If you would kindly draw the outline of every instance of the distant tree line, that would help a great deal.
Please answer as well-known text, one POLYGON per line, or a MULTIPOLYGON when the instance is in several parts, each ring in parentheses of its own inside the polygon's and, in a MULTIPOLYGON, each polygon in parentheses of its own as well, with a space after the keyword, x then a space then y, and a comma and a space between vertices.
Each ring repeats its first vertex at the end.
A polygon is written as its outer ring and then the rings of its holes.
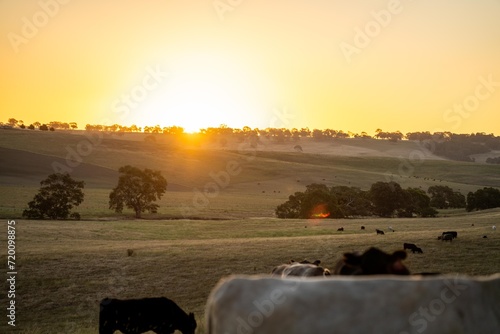
POLYGON ((432 186, 426 191, 419 188, 411 188, 403 189, 397 182, 376 182, 366 191, 356 187, 338 186, 329 187, 323 184, 309 184, 304 192, 296 192, 288 198, 286 202, 277 206, 275 213, 278 218, 297 218, 301 219, 320 218, 342 218, 376 216, 383 217, 435 217, 438 212, 436 209, 464 208, 468 211, 481 210, 489 208, 500 207, 500 190, 492 188, 483 188, 474 193, 470 192, 467 197, 447 186, 432 186))
MULTIPOLYGON (((405 134, 399 131, 384 131, 379 128, 375 130, 375 135, 371 136, 364 132, 359 133, 345 132, 341 130, 327 129, 291 128, 267 128, 263 129, 246 127, 240 128, 232 128, 222 123, 219 127, 211 127, 200 129, 198 134, 214 142, 218 141, 224 147, 230 139, 242 142, 248 139, 254 148, 265 140, 278 144, 297 143, 303 138, 311 138, 316 141, 330 141, 351 138, 387 140, 393 142, 404 140, 417 141, 439 156, 458 161, 474 162, 472 155, 486 153, 492 150, 500 150, 500 136, 484 133, 456 134, 449 132, 409 132, 405 134)), ((179 136, 185 134, 184 128, 177 126, 161 127, 160 125, 140 127, 136 125, 127 126, 116 124, 110 125, 86 124, 85 131, 100 131, 112 133, 141 133, 160 134, 179 136)), ((77 129, 78 125, 74 122, 69 123, 53 121, 47 124, 35 122, 26 127, 23 121, 9 118, 8 123, 1 123, 0 126, 27 128, 32 130, 37 129, 47 131, 77 129)))
POLYGON ((75 131, 78 127, 76 122, 71 122, 69 123, 56 121, 52 121, 48 123, 41 123, 37 121, 26 125, 23 120, 18 120, 14 118, 9 118, 7 123, 0 123, 0 126, 4 128, 15 128, 17 127, 23 129, 35 130, 37 129, 41 131, 55 131, 56 129, 67 130, 71 129, 75 131))
POLYGON ((371 185, 370 190, 366 191, 356 187, 336 186, 329 187, 323 184, 311 184, 307 186, 305 192, 297 192, 289 197, 288 201, 278 206, 275 211, 277 217, 282 218, 344 218, 364 216, 397 217, 411 217, 415 216, 426 217, 434 217, 438 212, 430 206, 430 197, 422 190, 418 188, 403 189, 397 182, 378 182, 371 185))

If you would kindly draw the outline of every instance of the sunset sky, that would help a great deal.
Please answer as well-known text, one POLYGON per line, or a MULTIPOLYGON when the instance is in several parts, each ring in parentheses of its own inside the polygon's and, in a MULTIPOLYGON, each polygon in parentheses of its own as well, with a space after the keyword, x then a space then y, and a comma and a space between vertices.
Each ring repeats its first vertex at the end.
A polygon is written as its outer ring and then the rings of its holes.
POLYGON ((457 133, 485 132, 500 135, 500 0, 385 0, 381 1, 285 0, 192 0, 148 0, 144 1, 104 0, 49 0, 29 1, 2 0, 0 4, 0 122, 12 117, 26 122, 76 121, 81 129, 87 124, 105 124, 181 126, 188 131, 225 124, 231 127, 303 127, 374 133, 377 128, 389 131, 451 131, 457 133))

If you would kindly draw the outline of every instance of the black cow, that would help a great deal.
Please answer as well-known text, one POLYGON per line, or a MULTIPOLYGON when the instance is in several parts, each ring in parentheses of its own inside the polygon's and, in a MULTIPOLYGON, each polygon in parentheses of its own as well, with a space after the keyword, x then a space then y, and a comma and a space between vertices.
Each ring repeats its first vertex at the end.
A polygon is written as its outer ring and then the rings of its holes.
POLYGON ((122 300, 106 298, 102 300, 100 304, 99 325, 99 334, 112 334, 117 330, 127 334, 138 334, 150 331, 159 334, 172 334, 175 330, 179 330, 184 334, 194 334, 197 324, 193 313, 186 314, 176 303, 171 300, 163 297, 151 298, 122 300))
POLYGON ((344 229, 345 228, 341 227, 336 230, 338 231, 344 231, 344 229))
POLYGON ((443 238, 445 234, 449 234, 452 235, 453 238, 457 238, 458 234, 456 231, 446 231, 448 232, 443 232, 442 234, 443 238))
POLYGON ((365 226, 361 226, 361 230, 365 230, 365 226))
POLYGON ((452 242, 453 238, 453 235, 451 234, 443 234, 441 238, 442 241, 448 241, 452 242))
POLYGON ((385 234, 384 231, 377 229, 376 230, 376 234, 378 235, 379 234, 384 235, 385 234))
POLYGON ((414 247, 416 248, 411 249, 412 253, 418 253, 423 254, 423 250, 419 247, 414 247))
POLYGON ((404 251, 397 251, 390 254, 384 252, 376 248, 372 247, 362 254, 358 253, 344 253, 343 259, 338 262, 335 267, 334 272, 335 275, 369 275, 384 274, 407 275, 411 274, 401 261, 407 257, 407 253, 404 251))
POLYGON ((405 250, 407 249, 412 250, 418 248, 416 245, 417 244, 409 243, 404 243, 403 245, 403 249, 405 250))

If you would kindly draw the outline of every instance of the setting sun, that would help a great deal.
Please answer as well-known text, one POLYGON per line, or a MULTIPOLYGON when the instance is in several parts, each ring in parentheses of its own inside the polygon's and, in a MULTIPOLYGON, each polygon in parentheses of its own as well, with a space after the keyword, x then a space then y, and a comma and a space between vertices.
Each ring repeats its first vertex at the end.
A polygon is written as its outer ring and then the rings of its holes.
POLYGON ((230 124, 236 127, 242 127, 248 124, 259 124, 259 114, 261 107, 258 102, 262 100, 259 90, 259 84, 252 75, 250 68, 232 58, 216 53, 193 53, 174 59, 167 70, 167 78, 159 87, 151 92, 149 97, 137 107, 137 113, 131 114, 131 118, 126 118, 122 122, 141 125, 162 124, 173 124, 181 126, 188 132, 195 132, 202 128, 217 127, 223 124, 230 124))

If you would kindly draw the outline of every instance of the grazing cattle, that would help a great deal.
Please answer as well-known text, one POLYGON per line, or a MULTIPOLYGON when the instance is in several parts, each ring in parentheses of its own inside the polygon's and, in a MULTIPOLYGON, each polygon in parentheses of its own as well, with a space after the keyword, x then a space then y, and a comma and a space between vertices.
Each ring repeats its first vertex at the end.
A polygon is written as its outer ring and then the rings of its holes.
POLYGON ((410 243, 404 243, 403 245, 403 249, 405 250, 407 249, 412 250, 416 248, 417 248, 416 244, 410 243))
POLYGON ((448 241, 452 242, 453 238, 453 235, 451 234, 444 234, 443 236, 442 234, 441 240, 444 241, 448 241))
POLYGON ((330 275, 330 271, 327 269, 317 265, 313 264, 308 264, 297 263, 287 266, 283 271, 281 277, 297 276, 302 277, 325 276, 330 275))
POLYGON ((365 230, 365 226, 361 226, 361 230, 365 230))
POLYGON ((376 234, 378 235, 379 234, 384 235, 385 234, 384 231, 377 229, 376 230, 376 234))
POLYGON ((487 277, 437 276, 417 277, 378 276, 361 279, 356 279, 349 277, 333 277, 327 280, 316 278, 305 280, 296 278, 282 279, 260 276, 234 276, 221 280, 211 293, 207 301, 205 316, 206 316, 206 334, 233 333, 245 333, 274 334, 278 333, 297 334, 311 333, 318 334, 365 333, 423 333, 427 334, 460 333, 497 333, 500 326, 500 309, 497 304, 500 299, 500 274, 487 277))
POLYGON ((483 235, 482 239, 483 238, 487 238, 487 235, 483 235))
POLYGON ((418 253, 423 254, 423 250, 419 247, 417 247, 412 249, 411 248, 412 253, 418 253))
POLYGON ((496 225, 492 226, 492 230, 496 231, 494 230, 496 230, 496 226, 494 226, 496 225))
POLYGON ((442 235, 443 236, 446 234, 451 234, 453 238, 457 238, 458 234, 456 231, 446 231, 448 232, 443 232, 442 235))
POLYGON ((391 227, 393 226, 389 226, 388 229, 393 232, 395 232, 395 230, 391 227))
POLYGON ((341 227, 336 230, 338 231, 344 231, 344 229, 345 228, 341 227))
POLYGON ((344 253, 343 259, 337 262, 334 271, 334 275, 370 275, 383 274, 406 275, 410 274, 409 270, 404 265, 402 262, 407 256, 406 251, 397 251, 391 254, 386 253, 376 248, 372 247, 362 254, 358 253, 344 253))
POLYGON ((186 314, 176 303, 171 300, 164 297, 152 298, 122 300, 105 298, 100 302, 99 325, 99 334, 112 334, 117 330, 129 334, 137 334, 149 331, 159 334, 167 334, 174 333, 175 330, 179 330, 184 334, 194 334, 197 324, 193 313, 186 314))

